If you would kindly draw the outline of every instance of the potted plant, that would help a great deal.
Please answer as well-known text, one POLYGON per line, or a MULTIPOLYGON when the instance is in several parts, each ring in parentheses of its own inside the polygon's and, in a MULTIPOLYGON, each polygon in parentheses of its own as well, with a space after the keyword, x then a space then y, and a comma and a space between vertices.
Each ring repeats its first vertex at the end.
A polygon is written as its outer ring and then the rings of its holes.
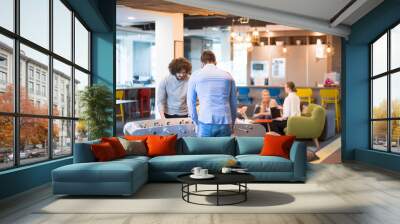
POLYGON ((87 128, 89 141, 110 135, 109 130, 112 125, 113 105, 113 98, 112 93, 108 87, 104 85, 100 84, 96 84, 85 88, 80 94, 80 98, 79 105, 81 109, 81 120, 80 124, 84 124, 87 128))

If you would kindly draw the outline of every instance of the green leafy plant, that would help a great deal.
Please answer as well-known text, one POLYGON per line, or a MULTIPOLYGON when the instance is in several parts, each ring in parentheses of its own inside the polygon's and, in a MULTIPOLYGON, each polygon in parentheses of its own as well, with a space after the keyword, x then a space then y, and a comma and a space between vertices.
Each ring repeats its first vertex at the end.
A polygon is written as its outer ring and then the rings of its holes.
POLYGON ((87 87, 80 93, 79 106, 81 107, 82 113, 81 118, 84 122, 87 127, 88 131, 88 136, 90 140, 96 139, 110 135, 109 130, 112 125, 112 116, 113 98, 112 93, 109 88, 104 85, 100 84, 96 84, 89 87, 87 87))

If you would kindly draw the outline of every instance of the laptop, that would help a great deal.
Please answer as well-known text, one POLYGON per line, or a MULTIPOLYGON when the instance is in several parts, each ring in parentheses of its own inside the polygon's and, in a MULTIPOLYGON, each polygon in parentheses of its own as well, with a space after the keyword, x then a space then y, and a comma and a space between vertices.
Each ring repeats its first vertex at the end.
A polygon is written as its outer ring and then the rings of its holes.
POLYGON ((274 119, 281 117, 281 110, 279 108, 275 107, 271 107, 270 109, 271 113, 271 118, 274 119))

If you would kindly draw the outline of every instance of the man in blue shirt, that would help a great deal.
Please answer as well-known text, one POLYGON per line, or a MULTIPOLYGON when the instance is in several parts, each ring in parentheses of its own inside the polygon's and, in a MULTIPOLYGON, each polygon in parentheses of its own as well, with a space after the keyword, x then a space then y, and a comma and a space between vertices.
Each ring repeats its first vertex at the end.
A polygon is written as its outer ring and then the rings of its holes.
POLYGON ((189 115, 197 127, 197 135, 200 137, 209 137, 230 136, 236 119, 237 108, 236 87, 235 82, 229 73, 216 67, 216 59, 214 53, 211 51, 204 51, 201 56, 202 67, 203 68, 193 73, 189 81, 188 88, 187 100, 189 115), (199 112, 197 112, 196 105, 198 98, 199 104, 199 112))

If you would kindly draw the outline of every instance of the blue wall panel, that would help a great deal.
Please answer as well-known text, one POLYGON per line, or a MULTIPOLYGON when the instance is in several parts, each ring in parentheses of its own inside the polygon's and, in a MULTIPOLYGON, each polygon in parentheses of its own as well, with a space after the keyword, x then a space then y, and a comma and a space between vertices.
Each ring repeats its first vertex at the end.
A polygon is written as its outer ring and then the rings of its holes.
POLYGON ((351 27, 351 34, 343 46, 345 54, 343 65, 345 78, 343 84, 344 97, 343 101, 344 105, 343 118, 343 135, 342 156, 344 160, 356 160, 394 170, 398 170, 399 166, 392 161, 396 161, 400 164, 400 160, 398 156, 379 153, 369 150, 369 127, 369 74, 369 43, 394 24, 400 21, 400 0, 386 0, 351 27), (392 156, 389 160, 388 156, 392 156))

